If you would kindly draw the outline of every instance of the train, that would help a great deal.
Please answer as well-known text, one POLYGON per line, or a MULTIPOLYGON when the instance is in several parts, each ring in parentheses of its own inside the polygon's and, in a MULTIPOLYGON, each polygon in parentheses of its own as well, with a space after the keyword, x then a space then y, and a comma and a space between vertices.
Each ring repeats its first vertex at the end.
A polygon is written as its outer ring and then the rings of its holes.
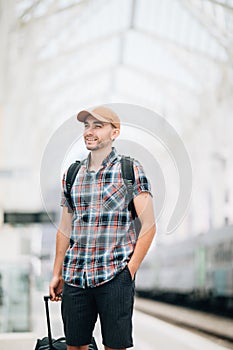
POLYGON ((212 305, 220 305, 233 310, 233 226, 231 225, 189 238, 179 242, 172 242, 172 244, 163 244, 158 242, 142 263, 137 273, 136 284, 136 291, 139 296, 176 300, 202 301, 207 302, 212 305))

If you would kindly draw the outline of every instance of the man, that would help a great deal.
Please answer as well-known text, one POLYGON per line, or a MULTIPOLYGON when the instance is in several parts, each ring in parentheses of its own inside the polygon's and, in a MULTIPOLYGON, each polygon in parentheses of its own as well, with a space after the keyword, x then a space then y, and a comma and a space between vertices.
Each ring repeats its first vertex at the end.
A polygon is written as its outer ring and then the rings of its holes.
POLYGON ((153 207, 149 183, 140 164, 134 160, 134 166, 135 182, 133 188, 133 199, 135 208, 141 223, 141 228, 139 234, 135 230, 131 212, 128 208, 127 195, 127 190, 122 177, 120 158, 112 144, 119 135, 120 131, 120 120, 117 114, 109 108, 101 106, 89 111, 78 112, 77 119, 84 124, 84 131, 83 135, 86 146, 90 152, 88 158, 84 160, 72 187, 71 194, 75 208, 71 211, 64 195, 66 187, 66 173, 63 178, 63 192, 61 204, 63 208, 61 222, 57 233, 56 252, 53 275, 50 285, 50 294, 53 300, 60 300, 59 295, 62 291, 62 314, 68 350, 87 350, 98 315, 100 319, 103 342, 105 350, 124 349, 133 346, 132 337, 132 318, 134 295, 134 282, 135 274, 147 252, 153 239, 156 230, 153 207))

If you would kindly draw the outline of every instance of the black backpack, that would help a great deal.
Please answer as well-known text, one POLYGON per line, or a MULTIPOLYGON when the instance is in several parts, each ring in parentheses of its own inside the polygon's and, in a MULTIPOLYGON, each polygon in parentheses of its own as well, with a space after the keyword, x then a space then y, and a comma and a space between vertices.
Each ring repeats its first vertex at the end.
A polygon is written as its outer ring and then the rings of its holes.
MULTIPOLYGON (((132 213, 133 220, 134 219, 136 219, 135 222, 136 231, 140 230, 140 222, 138 218, 137 220, 137 214, 134 206, 133 199, 133 185, 135 181, 134 171, 133 166, 133 160, 131 157, 125 156, 121 156, 121 166, 122 176, 127 189, 128 201, 128 208, 132 213)), ((77 174, 81 166, 81 162, 79 161, 75 161, 77 162, 72 163, 68 169, 66 179, 66 190, 64 194, 71 209, 73 209, 73 204, 71 196, 71 189, 75 180, 77 174)))

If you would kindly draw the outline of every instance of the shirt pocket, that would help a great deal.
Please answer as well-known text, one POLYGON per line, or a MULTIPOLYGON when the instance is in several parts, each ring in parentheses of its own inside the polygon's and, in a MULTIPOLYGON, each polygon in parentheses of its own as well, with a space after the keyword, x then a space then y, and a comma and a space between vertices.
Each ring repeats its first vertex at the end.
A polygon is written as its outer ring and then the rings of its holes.
POLYGON ((120 184, 121 185, 113 184, 111 183, 104 186, 103 193, 103 206, 104 210, 109 211, 113 211, 118 210, 126 208, 125 207, 126 199, 125 201, 126 195, 126 188, 124 185, 120 184))

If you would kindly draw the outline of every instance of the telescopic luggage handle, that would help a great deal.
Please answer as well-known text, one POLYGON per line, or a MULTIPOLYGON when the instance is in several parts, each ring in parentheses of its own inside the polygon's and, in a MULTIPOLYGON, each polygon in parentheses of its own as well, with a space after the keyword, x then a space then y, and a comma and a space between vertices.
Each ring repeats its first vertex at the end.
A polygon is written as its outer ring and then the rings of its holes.
POLYGON ((48 301, 52 298, 49 296, 44 296, 45 307, 46 311, 47 326, 48 332, 48 337, 50 350, 51 349, 53 348, 52 343, 52 339, 51 326, 50 319, 49 308, 48 301))

